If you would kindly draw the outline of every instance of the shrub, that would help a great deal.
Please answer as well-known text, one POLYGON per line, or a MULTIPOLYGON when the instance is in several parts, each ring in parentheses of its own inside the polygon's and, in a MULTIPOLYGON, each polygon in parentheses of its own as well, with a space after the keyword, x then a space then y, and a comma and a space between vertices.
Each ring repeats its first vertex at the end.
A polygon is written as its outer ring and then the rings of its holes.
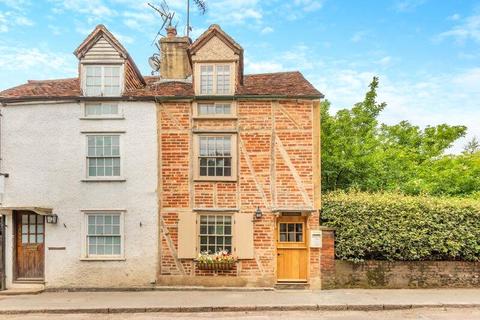
POLYGON ((407 196, 389 193, 334 192, 326 194, 323 198, 322 224, 336 229, 336 259, 355 261, 371 260, 457 260, 480 261, 480 201, 473 199, 449 198, 439 198, 423 196, 407 196))

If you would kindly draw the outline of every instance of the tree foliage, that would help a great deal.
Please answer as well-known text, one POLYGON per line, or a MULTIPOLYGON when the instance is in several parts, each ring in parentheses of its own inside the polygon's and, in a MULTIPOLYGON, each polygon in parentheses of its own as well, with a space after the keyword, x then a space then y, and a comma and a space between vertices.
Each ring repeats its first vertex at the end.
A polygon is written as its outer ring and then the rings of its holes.
POLYGON ((343 109, 331 115, 329 101, 323 101, 321 110, 322 133, 322 188, 326 191, 354 188, 367 191, 398 190, 408 194, 459 195, 469 195, 480 191, 480 147, 475 138, 467 145, 463 154, 457 155, 445 155, 445 151, 452 146, 454 142, 466 134, 466 127, 443 124, 421 128, 406 121, 393 125, 379 124, 378 117, 387 105, 377 101, 378 78, 374 77, 363 101, 356 104, 350 109, 343 109))

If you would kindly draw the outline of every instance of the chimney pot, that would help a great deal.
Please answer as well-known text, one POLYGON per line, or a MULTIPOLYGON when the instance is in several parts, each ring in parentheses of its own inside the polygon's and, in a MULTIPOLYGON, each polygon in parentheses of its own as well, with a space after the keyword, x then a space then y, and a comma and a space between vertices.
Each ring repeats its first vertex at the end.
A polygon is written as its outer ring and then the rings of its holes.
POLYGON ((170 38, 172 38, 176 37, 177 33, 177 32, 176 28, 172 26, 168 26, 166 29, 167 33, 167 37, 170 38))

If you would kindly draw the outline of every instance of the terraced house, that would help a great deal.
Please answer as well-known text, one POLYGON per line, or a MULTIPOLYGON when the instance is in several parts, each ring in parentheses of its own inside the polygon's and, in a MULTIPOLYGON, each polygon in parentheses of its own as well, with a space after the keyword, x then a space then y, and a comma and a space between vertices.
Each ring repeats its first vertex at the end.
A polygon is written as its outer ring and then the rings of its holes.
POLYGON ((1 212, 3 219, 3 273, 7 287, 44 286, 48 288, 109 287, 139 287, 163 285, 250 286, 272 286, 279 283, 301 283, 318 289, 329 267, 332 251, 332 233, 319 228, 320 190, 320 93, 298 72, 244 75, 243 49, 217 25, 213 25, 196 40, 178 36, 174 27, 167 28, 167 36, 160 40, 160 76, 142 76, 128 52, 103 25, 99 25, 74 52, 79 61, 78 78, 34 81, 1 92, 1 179, 2 185, 1 212), (238 259, 227 268, 201 268, 196 260, 200 252, 232 252, 238 259))

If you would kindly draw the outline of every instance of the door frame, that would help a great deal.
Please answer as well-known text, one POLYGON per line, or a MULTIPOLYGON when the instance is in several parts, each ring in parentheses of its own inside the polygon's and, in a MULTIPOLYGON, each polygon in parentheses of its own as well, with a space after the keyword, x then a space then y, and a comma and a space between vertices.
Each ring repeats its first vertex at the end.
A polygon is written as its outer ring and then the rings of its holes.
POLYGON ((27 210, 12 210, 12 221, 13 229, 12 236, 13 234, 12 249, 12 256, 13 254, 12 265, 12 282, 17 283, 44 283, 45 277, 45 246, 46 228, 45 223, 46 225, 45 217, 33 211, 27 210), (17 253, 17 247, 18 227, 18 223, 21 218, 22 213, 28 213, 37 215, 43 217, 44 221, 43 226, 44 224, 43 245, 43 268, 42 272, 43 276, 40 278, 25 279, 25 278, 18 279, 18 269, 17 262, 18 264, 17 253))
POLYGON ((275 252, 275 277, 277 283, 309 283, 310 277, 310 256, 309 237, 310 229, 308 224, 309 216, 299 212, 298 214, 280 214, 276 217, 275 222, 274 230, 275 252), (279 232, 279 223, 283 221, 288 222, 288 220, 293 220, 292 217, 301 218, 304 226, 303 229, 304 242, 306 254, 306 263, 305 267, 306 275, 306 280, 291 280, 293 281, 285 280, 279 280, 278 273, 278 248, 279 240, 278 242, 279 232))
POLYGON ((6 223, 5 224, 6 215, 0 215, 0 290, 5 290, 6 288, 6 256, 5 258, 6 250, 6 245, 5 243, 6 237, 5 233, 6 229, 5 227, 6 223))

